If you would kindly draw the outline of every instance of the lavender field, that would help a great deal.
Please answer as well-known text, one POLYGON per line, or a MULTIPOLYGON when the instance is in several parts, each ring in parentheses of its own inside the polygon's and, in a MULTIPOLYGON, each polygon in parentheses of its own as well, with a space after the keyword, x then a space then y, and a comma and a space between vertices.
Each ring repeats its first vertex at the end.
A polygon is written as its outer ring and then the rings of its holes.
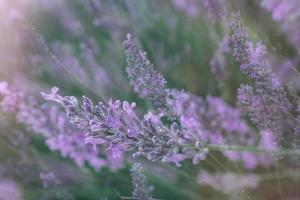
POLYGON ((0 0, 0 200, 300 200, 300 0, 47 0, 0 0))

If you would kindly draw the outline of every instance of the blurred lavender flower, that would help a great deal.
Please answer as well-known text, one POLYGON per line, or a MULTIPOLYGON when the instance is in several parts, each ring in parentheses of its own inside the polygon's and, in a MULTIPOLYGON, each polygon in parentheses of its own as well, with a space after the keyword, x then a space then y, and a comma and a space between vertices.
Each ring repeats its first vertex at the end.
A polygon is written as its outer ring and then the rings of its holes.
MULTIPOLYGON (((73 127, 66 121, 64 116, 58 108, 54 106, 50 106, 46 104, 41 104, 32 96, 27 96, 14 88, 8 86, 6 82, 0 82, 0 101, 1 109, 7 112, 16 112, 16 116, 19 123, 25 124, 28 128, 38 134, 42 134, 46 139, 46 143, 50 149, 54 151, 57 150, 61 152, 62 156, 71 158, 81 167, 86 161, 93 167, 98 170, 107 165, 110 164, 112 168, 116 168, 120 167, 120 160, 115 160, 118 162, 107 162, 107 160, 103 159, 99 153, 93 149, 92 145, 86 145, 82 143, 84 137, 79 130, 73 127), (7 100, 10 104, 5 103, 7 100), (10 110, 6 109, 10 107, 10 110), (11 108, 15 108, 12 111, 11 108)), ((121 155, 118 159, 122 159, 121 155)))
POLYGON ((153 65, 150 62, 146 56, 146 52, 139 50, 136 45, 132 39, 132 37, 129 33, 126 40, 122 43, 126 50, 125 52, 127 57, 127 63, 128 65, 126 69, 130 82, 131 86, 133 87, 135 92, 139 94, 142 98, 146 98, 150 100, 154 105, 160 108, 166 107, 166 102, 165 102, 167 94, 165 87, 166 82, 163 76, 155 70, 153 65))
POLYGON ((23 94, 20 92, 14 89, 10 89, 7 83, 8 82, 0 82, 0 93, 2 98, 0 104, 1 102, 1 109, 6 112, 12 112, 16 110, 18 105, 20 104, 23 98, 23 94))
POLYGON ((297 15, 297 12, 299 12, 300 7, 297 1, 295 0, 284 0, 286 1, 280 0, 263 0, 262 2, 262 6, 272 12, 272 16, 275 20, 280 21, 286 20, 294 15, 297 15))
POLYGON ((243 21, 240 18, 240 16, 238 12, 231 23, 232 34, 231 38, 233 45, 233 54, 237 61, 241 62, 241 71, 249 77, 253 81, 253 86, 246 85, 242 85, 238 92, 238 99, 240 103, 248 113, 252 122, 260 129, 269 129, 277 134, 278 140, 282 132, 281 129, 282 124, 290 117, 289 113, 292 105, 288 98, 286 91, 277 78, 272 72, 271 68, 268 62, 264 57, 265 53, 265 46, 259 43, 255 47, 249 40, 246 28, 243 21))
POLYGON ((59 179, 57 178, 53 172, 41 172, 40 175, 39 175, 42 182, 44 188, 46 188, 60 185, 61 183, 59 179))
POLYGON ((228 70, 226 66, 227 65, 225 57, 226 57, 227 53, 228 55, 231 51, 230 44, 230 39, 229 35, 225 35, 219 44, 219 47, 217 51, 216 50, 211 60, 210 61, 210 71, 219 82, 220 84, 224 84, 224 80, 225 82, 228 78, 228 70))
POLYGON ((226 4, 226 0, 202 0, 202 2, 204 9, 208 15, 208 18, 214 22, 217 22, 222 20, 226 17, 227 13, 226 4))
POLYGON ((281 25, 282 30, 287 34, 290 41, 292 45, 294 45, 298 51, 299 54, 300 50, 300 38, 298 30, 299 30, 300 25, 299 21, 300 17, 300 6, 299 1, 295 0, 263 0, 261 4, 264 8, 272 13, 272 16, 274 20, 278 21, 281 25))
POLYGON ((237 193, 241 191, 245 188, 254 189, 258 186, 259 182, 259 177, 253 174, 237 174, 229 172, 225 173, 219 173, 211 174, 205 171, 201 171, 198 175, 198 179, 197 180, 200 185, 209 186, 213 188, 214 190, 223 192, 227 194, 237 193))
POLYGON ((152 198, 151 192, 153 191, 153 187, 149 186, 148 184, 147 177, 145 176, 143 168, 141 164, 139 163, 134 163, 132 168, 131 171, 132 182, 134 189, 132 192, 132 197, 136 199, 145 200, 151 200, 152 198))
POLYGON ((198 16, 200 8, 200 3, 194 0, 172 0, 173 5, 178 9, 183 11, 187 13, 188 16, 193 18, 198 16))
POLYGON ((9 179, 1 179, 0 184, 0 199, 3 200, 23 200, 23 195, 21 190, 17 184, 13 181, 9 179))
POLYGON ((226 0, 199 0, 201 1, 193 0, 173 0, 172 2, 175 7, 180 10, 184 11, 190 17, 194 18, 198 16, 201 12, 205 12, 206 15, 210 21, 214 22, 222 20, 226 15, 227 13, 226 4, 226 0))
POLYGON ((260 146, 264 148, 265 149, 269 150, 273 151, 271 150, 276 150, 278 146, 278 144, 276 140, 276 136, 269 130, 265 130, 263 131, 262 131, 261 135, 260 146))

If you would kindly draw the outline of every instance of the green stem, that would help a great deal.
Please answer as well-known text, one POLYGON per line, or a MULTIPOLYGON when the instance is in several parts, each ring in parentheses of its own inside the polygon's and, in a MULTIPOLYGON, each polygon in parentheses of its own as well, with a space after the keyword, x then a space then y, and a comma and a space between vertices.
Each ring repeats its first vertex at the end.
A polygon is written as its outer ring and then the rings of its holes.
POLYGON ((283 149, 273 150, 265 149, 253 146, 240 146, 222 145, 215 145, 209 144, 205 147, 211 151, 237 151, 241 152, 245 151, 255 153, 267 153, 284 155, 293 154, 299 154, 300 150, 299 149, 291 150, 283 149))

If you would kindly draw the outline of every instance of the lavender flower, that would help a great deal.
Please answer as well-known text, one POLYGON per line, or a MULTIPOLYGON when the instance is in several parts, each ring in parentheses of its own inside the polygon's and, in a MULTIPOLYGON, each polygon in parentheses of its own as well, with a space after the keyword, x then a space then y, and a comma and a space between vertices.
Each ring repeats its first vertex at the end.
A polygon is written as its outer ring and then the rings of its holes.
POLYGON ((282 31, 287 35, 289 40, 291 44, 295 46, 298 51, 299 54, 300 51, 300 47, 299 43, 300 41, 300 37, 298 32, 300 24, 299 22, 300 16, 300 6, 298 1, 296 0, 263 0, 261 4, 265 9, 271 12, 273 19, 279 22, 281 26, 282 31))
MULTIPOLYGON (((178 116, 181 127, 181 130, 184 136, 195 142, 197 146, 206 146, 207 144, 222 145, 255 146, 259 144, 261 139, 258 136, 247 124, 242 118, 242 114, 239 109, 234 108, 228 105, 222 100, 216 97, 207 97, 204 101, 202 98, 183 92, 179 92, 175 90, 171 90, 171 94, 173 94, 174 99, 169 99, 168 102, 174 110, 175 116, 178 116)), ((229 159, 236 162, 242 162, 247 169, 253 169, 259 165, 267 167, 271 165, 275 161, 272 156, 263 154, 259 155, 252 153, 245 152, 227 151, 223 150, 222 153, 229 159)), ((194 163, 197 163, 205 158, 200 153, 199 156, 194 159, 194 163)))
POLYGON ((173 0, 172 2, 174 6, 178 9, 183 11, 190 17, 194 18, 198 16, 201 12, 205 12, 206 15, 210 21, 214 22, 222 20, 226 15, 227 13, 226 5, 226 1, 224 0, 199 0, 201 1, 193 0, 173 0))
MULTIPOLYGON (((193 163, 197 163, 205 158, 208 151, 206 147, 207 142, 214 144, 235 144, 254 145, 258 142, 256 136, 251 132, 245 123, 241 120, 239 111, 229 107, 220 99, 211 97, 207 98, 207 103, 198 97, 183 92, 179 92, 175 90, 171 92, 176 99, 168 99, 168 104, 173 105, 175 115, 179 115, 179 124, 175 122, 169 127, 163 124, 161 120, 164 114, 160 114, 148 113, 141 119, 134 110, 135 104, 131 104, 124 102, 110 100, 108 103, 100 102, 95 106, 91 100, 84 96, 81 103, 74 97, 63 97, 57 94, 59 88, 53 88, 50 94, 42 93, 45 99, 54 101, 62 105, 66 110, 69 121, 81 129, 86 133, 85 142, 100 146, 104 145, 107 149, 112 150, 114 156, 118 157, 119 153, 125 151, 129 152, 134 156, 145 155, 149 160, 167 162, 173 162, 179 166, 181 161, 189 158, 193 158, 193 163)), ((255 165, 251 164, 252 168, 259 164, 262 160, 256 158, 255 165)), ((239 156, 239 160, 247 159, 247 157, 239 156)), ((228 152, 223 152, 226 157, 228 152)))
MULTIPOLYGON (((141 50, 138 50, 130 35, 128 35, 127 39, 124 43, 126 50, 128 66, 127 70, 129 78, 134 89, 140 96, 146 99, 154 100, 154 105, 158 100, 159 106, 159 110, 163 112, 170 120, 178 119, 182 134, 182 135, 192 143, 197 144, 197 146, 204 146, 207 141, 209 136, 212 138, 223 137, 224 132, 233 134, 233 132, 240 133, 242 134, 248 131, 245 123, 240 119, 241 117, 238 111, 225 104, 223 101, 216 98, 208 98, 206 101, 201 98, 183 91, 179 91, 175 89, 168 89, 165 85, 165 80, 160 73, 154 70, 153 66, 146 57, 141 56, 141 50), (222 112, 226 112, 227 118, 221 118, 225 113, 222 112), (226 127, 222 127, 222 123, 227 125, 226 127), (211 123, 216 123, 213 125, 209 124, 211 123), (224 122, 227 120, 231 122, 224 122), (221 110, 215 110, 219 108, 221 110), (227 116, 233 116, 231 118, 227 116), (209 105, 211 102, 212 106, 209 105)), ((202 153, 199 158, 203 157, 202 153)))
POLYGON ((23 197, 22 192, 19 186, 13 181, 9 179, 1 179, 0 184, 0 199, 7 200, 23 200, 23 197))
POLYGON ((90 99, 83 95, 81 104, 74 96, 69 96, 63 97, 57 94, 59 88, 53 88, 50 94, 42 93, 42 95, 45 99, 54 101, 62 105, 65 109, 70 122, 85 132, 85 142, 95 145, 103 145, 108 149, 113 150, 113 154, 118 157, 119 153, 125 151, 130 152, 134 157, 142 155, 153 161, 159 160, 163 162, 173 162, 178 166, 182 160, 190 158, 204 158, 207 151, 203 146, 196 145, 195 138, 189 138, 182 134, 180 128, 176 122, 173 123, 169 126, 164 125, 161 118, 165 114, 155 114, 150 112, 141 119, 134 110, 135 104, 133 103, 130 104, 126 101, 122 102, 118 100, 111 100, 107 103, 103 102, 94 105, 90 99))
POLYGON ((217 51, 216 50, 211 60, 210 61, 210 65, 211 69, 210 70, 216 79, 218 79, 221 84, 224 84, 224 80, 225 82, 228 78, 228 70, 226 66, 227 64, 225 58, 227 54, 231 52, 230 43, 230 37, 227 35, 225 35, 219 44, 219 47, 217 51))
POLYGON ((48 188, 53 186, 57 186, 61 184, 60 180, 57 178, 53 172, 41 172, 40 174, 40 178, 42 182, 44 188, 48 188))
POLYGON ((128 65, 126 69, 128 76, 130 80, 130 84, 133 88, 135 92, 139 94, 142 98, 146 98, 150 100, 154 105, 160 108, 162 107, 166 107, 165 102, 167 94, 165 87, 166 82, 163 76, 155 70, 153 64, 151 64, 146 55, 146 53, 138 49, 136 45, 132 39, 132 36, 128 33, 127 38, 123 43, 123 45, 126 50, 127 63, 128 65))
POLYGON ((265 46, 259 43, 255 47, 249 40, 244 22, 240 19, 239 12, 234 17, 234 18, 231 24, 233 49, 233 55, 241 64, 241 71, 249 77, 253 81, 253 86, 248 86, 242 85, 238 93, 238 99, 240 103, 249 114, 251 121, 260 129, 270 129, 280 137, 282 123, 286 122, 288 116, 292 105, 289 100, 285 89, 278 80, 276 76, 271 72, 271 68, 268 62, 264 57, 265 51, 265 46))
POLYGON ((26 125, 29 129, 38 134, 41 134, 46 139, 46 143, 51 150, 55 151, 57 150, 61 152, 62 156, 72 158, 79 166, 83 166, 86 161, 97 170, 109 164, 113 168, 120 167, 120 159, 121 161, 123 156, 119 156, 119 160, 113 159, 109 162, 101 157, 102 156, 98 152, 94 150, 92 145, 86 145, 82 143, 84 137, 78 129, 76 129, 69 124, 65 119, 64 115, 56 106, 50 106, 46 104, 40 105, 36 99, 32 96, 27 96, 23 93, 11 87, 10 88, 6 82, 1 82, 0 97, 0 108, 4 111, 9 112, 13 111, 16 112, 16 117, 18 122, 26 125), (116 160, 116 164, 112 161, 116 160))
POLYGON ((132 168, 131 171, 132 182, 134 189, 132 192, 132 197, 137 199, 144 200, 151 200, 152 198, 151 192, 153 191, 153 187, 149 186, 147 180, 146 175, 145 177, 143 168, 140 163, 134 163, 132 168))
POLYGON ((200 3, 194 0, 172 0, 173 5, 178 9, 184 11, 190 17, 194 18, 198 16, 199 15, 200 7, 200 3))
POLYGON ((269 130, 265 130, 261 133, 261 137, 260 146, 263 147, 265 149, 272 150, 270 151, 275 150, 276 150, 278 145, 277 140, 276 142, 276 138, 273 133, 269 130))
POLYGON ((289 0, 285 1, 281 0, 263 0, 262 2, 262 6, 272 12, 272 16, 274 20, 280 21, 285 20, 291 17, 298 13, 296 13, 300 8, 299 4, 294 0, 289 0))
POLYGON ((199 173, 198 178, 197 180, 200 185, 204 185, 209 186, 216 190, 216 191, 220 191, 225 193, 228 194, 237 193, 241 191, 246 187, 246 188, 253 189, 257 187, 259 183, 259 178, 256 176, 252 174, 240 175, 242 174, 236 174, 228 172, 223 174, 223 173, 210 174, 210 173, 203 171, 199 173))
POLYGON ((226 0, 202 0, 202 2, 204 9, 208 15, 209 19, 213 21, 220 21, 224 19, 227 14, 226 4, 226 0))

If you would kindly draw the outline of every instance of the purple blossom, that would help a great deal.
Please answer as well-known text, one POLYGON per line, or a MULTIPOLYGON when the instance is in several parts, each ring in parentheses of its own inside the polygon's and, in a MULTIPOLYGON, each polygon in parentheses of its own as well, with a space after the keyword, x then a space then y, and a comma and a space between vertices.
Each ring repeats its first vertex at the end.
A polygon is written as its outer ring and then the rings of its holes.
POLYGON ((202 0, 202 2, 204 9, 208 15, 209 19, 210 19, 213 21, 220 21, 224 19, 226 17, 227 13, 226 4, 226 0, 202 0))
POLYGON ((211 186, 214 190, 223 192, 227 194, 237 193, 243 190, 245 187, 250 189, 254 189, 258 186, 259 182, 259 178, 253 174, 237 174, 229 172, 225 173, 219 173, 211 174, 205 171, 201 171, 198 175, 198 179, 197 180, 200 185, 211 186))
POLYGON ((298 54, 300 51, 300 44, 299 46, 300 37, 298 32, 300 24, 299 22, 300 14, 299 15, 300 8, 299 1, 297 0, 263 0, 261 4, 265 9, 271 12, 273 19, 279 22, 283 31, 288 37, 288 38, 293 46, 294 45, 298 51, 298 54))
MULTIPOLYGON (((172 90, 171 93, 175 99, 169 99, 168 102, 174 110, 175 116, 178 115, 182 133, 187 137, 192 138, 196 138, 197 145, 204 146, 207 144, 224 145, 238 145, 253 146, 258 145, 259 139, 256 133, 250 129, 246 122, 242 118, 242 114, 239 109, 227 105, 224 101, 217 97, 208 97, 204 100, 191 94, 172 90)), ((223 151, 224 156, 225 156, 231 160, 237 162, 241 161, 246 167, 249 166, 247 159, 242 152, 223 151)), ((265 165, 260 158, 260 155, 253 154, 255 161, 255 165, 252 165, 252 169, 259 165, 265 165)), ((200 153, 198 158, 202 158, 200 153)))
POLYGON ((132 197, 138 199, 149 200, 153 199, 152 198, 151 192, 153 191, 153 187, 149 186, 147 179, 147 177, 145 176, 143 168, 140 163, 134 163, 132 167, 131 172, 132 182, 134 189, 132 192, 132 197))
POLYGON ((297 11, 299 11, 300 7, 297 0, 263 0, 262 2, 262 6, 266 8, 268 10, 272 12, 272 16, 274 20, 281 21, 286 20, 296 14, 297 11))
POLYGON ((57 178, 53 172, 41 172, 40 175, 39 175, 42 182, 44 188, 48 188, 53 186, 57 186, 61 184, 60 180, 57 178))
POLYGON ((230 42, 230 38, 229 35, 225 35, 221 41, 220 40, 219 46, 217 50, 214 54, 210 61, 210 70, 213 75, 218 79, 221 84, 224 84, 224 81, 228 79, 228 72, 226 60, 225 58, 227 54, 231 52, 230 42))
POLYGON ((266 130, 262 131, 261 135, 260 146, 265 149, 272 151, 272 150, 276 150, 278 145, 276 139, 275 135, 269 130, 266 130))
POLYGON ((166 126, 161 120, 162 114, 149 113, 140 118, 134 109, 135 104, 130 104, 126 101, 122 102, 118 100, 111 100, 107 103, 101 102, 94 104, 87 97, 83 96, 81 104, 75 97, 69 96, 63 97, 57 94, 57 88, 53 88, 50 94, 44 93, 41 94, 45 99, 54 101, 60 104, 66 109, 68 118, 70 122, 85 132, 85 142, 95 145, 104 145, 106 149, 117 149, 117 152, 122 151, 130 152, 133 157, 144 155, 150 160, 154 161, 159 160, 163 162, 175 162, 178 166, 180 161, 190 158, 196 158, 197 161, 200 154, 203 160, 208 150, 203 150, 203 146, 196 146, 197 140, 187 135, 183 135, 177 123, 172 123, 171 126, 166 126))
POLYGON ((0 184, 0 199, 7 200, 11 199, 16 200, 23 200, 23 196, 21 188, 12 180, 8 179, 1 179, 0 184))
MULTIPOLYGON (((41 93, 46 100, 51 100, 58 103, 64 107, 67 113, 68 121, 74 125, 85 133, 85 142, 89 144, 98 145, 110 151, 113 157, 118 157, 121 152, 128 152, 135 157, 143 155, 153 161, 172 162, 179 166, 182 160, 192 159, 194 164, 204 159, 208 151, 207 144, 224 145, 242 145, 251 146, 259 144, 259 138, 256 133, 251 130, 243 119, 240 110, 228 105, 222 99, 215 97, 208 97, 204 99, 186 92, 166 88, 164 77, 155 70, 150 62, 142 51, 137 48, 130 35, 128 35, 127 40, 123 43, 126 50, 128 66, 127 71, 133 87, 135 91, 143 98, 151 100, 153 104, 159 108, 158 111, 146 113, 142 118, 135 110, 135 103, 128 103, 127 101, 113 100, 111 99, 107 102, 100 101, 96 105, 87 97, 83 95, 81 103, 76 97, 68 96, 63 97, 58 94, 58 88, 52 88, 51 93, 41 93), (162 117, 166 117, 171 123, 166 123, 162 121, 162 117)), ((223 151, 225 156, 236 161, 242 161, 247 168, 253 168, 260 164, 265 165, 261 157, 250 153, 237 153, 235 157, 227 151, 223 151)), ((259 53, 263 50, 256 50, 251 55, 253 59, 260 58, 259 53)))
POLYGON ((199 14, 200 6, 198 2, 194 0, 172 0, 173 5, 178 9, 186 12, 187 15, 193 18, 197 17, 199 14))
MULTIPOLYGON (((259 139, 256 133, 251 130, 242 118, 242 115, 238 109, 233 108, 217 97, 208 97, 204 100, 201 98, 183 91, 179 91, 175 89, 163 89, 167 92, 166 99, 166 106, 165 110, 167 110, 166 114, 170 119, 177 118, 180 124, 178 124, 183 135, 198 146, 202 147, 208 144, 244 145, 258 145, 259 139)), ((263 52, 264 48, 260 46, 256 51, 252 50, 251 59, 260 59, 261 52, 263 52)), ((242 153, 237 153, 236 161, 242 161, 247 166, 251 165, 247 161, 247 157, 242 153)), ((261 158, 261 156, 253 155, 255 159, 255 164, 251 166, 253 168, 260 164, 266 166, 261 158)), ((194 158, 194 163, 196 163, 203 158, 202 152, 194 158)), ((183 159, 185 155, 176 155, 176 159, 183 159)), ((229 51, 225 44, 221 51, 229 51)), ((225 156, 230 155, 225 150, 224 154, 225 156)))
POLYGON ((149 99, 155 106, 160 107, 165 107, 165 101, 167 94, 165 87, 166 82, 163 76, 155 70, 153 64, 151 64, 146 55, 146 53, 138 49, 130 34, 127 34, 127 39, 123 43, 124 48, 126 49, 125 53, 127 58, 127 63, 128 65, 126 69, 128 76, 130 80, 130 85, 133 87, 134 91, 140 95, 140 97, 149 99))
POLYGON ((241 19, 238 12, 231 23, 231 28, 232 34, 231 38, 233 46, 233 55, 241 65, 241 72, 247 75, 252 81, 253 86, 245 85, 241 86, 238 92, 238 99, 240 103, 249 115, 252 122, 260 129, 269 129, 277 134, 278 139, 282 133, 281 129, 282 127, 282 123, 285 123, 287 119, 290 119, 289 113, 292 106, 291 102, 289 101, 285 87, 281 85, 277 78, 272 71, 269 62, 264 58, 265 54, 265 46, 259 43, 255 46, 250 42, 244 22, 241 19))
POLYGON ((181 10, 185 12, 189 17, 194 18, 198 16, 201 12, 205 12, 205 13, 209 20, 214 22, 223 20, 224 18, 227 14, 226 4, 226 0, 199 0, 201 1, 193 0, 172 0, 173 5, 179 10, 181 10))
POLYGON ((41 104, 32 96, 27 96, 23 93, 7 85, 7 83, 1 82, 0 101, 1 109, 7 112, 11 112, 11 110, 7 110, 7 104, 3 103, 7 101, 14 102, 10 104, 9 108, 13 107, 18 122, 26 125, 28 129, 32 130, 35 134, 41 134, 46 140, 45 142, 52 151, 58 150, 63 157, 67 157, 73 159, 78 166, 83 166, 87 162, 98 171, 104 166, 110 165, 113 168, 120 165, 120 160, 124 159, 121 155, 119 159, 113 159, 109 162, 102 157, 106 153, 100 153, 94 150, 93 145, 86 145, 83 143, 84 137, 80 131, 72 126, 65 118, 65 116, 57 107, 46 104, 41 104), (17 102, 15 101, 16 94, 20 94, 17 102), (114 160, 118 163, 115 167, 114 160))

